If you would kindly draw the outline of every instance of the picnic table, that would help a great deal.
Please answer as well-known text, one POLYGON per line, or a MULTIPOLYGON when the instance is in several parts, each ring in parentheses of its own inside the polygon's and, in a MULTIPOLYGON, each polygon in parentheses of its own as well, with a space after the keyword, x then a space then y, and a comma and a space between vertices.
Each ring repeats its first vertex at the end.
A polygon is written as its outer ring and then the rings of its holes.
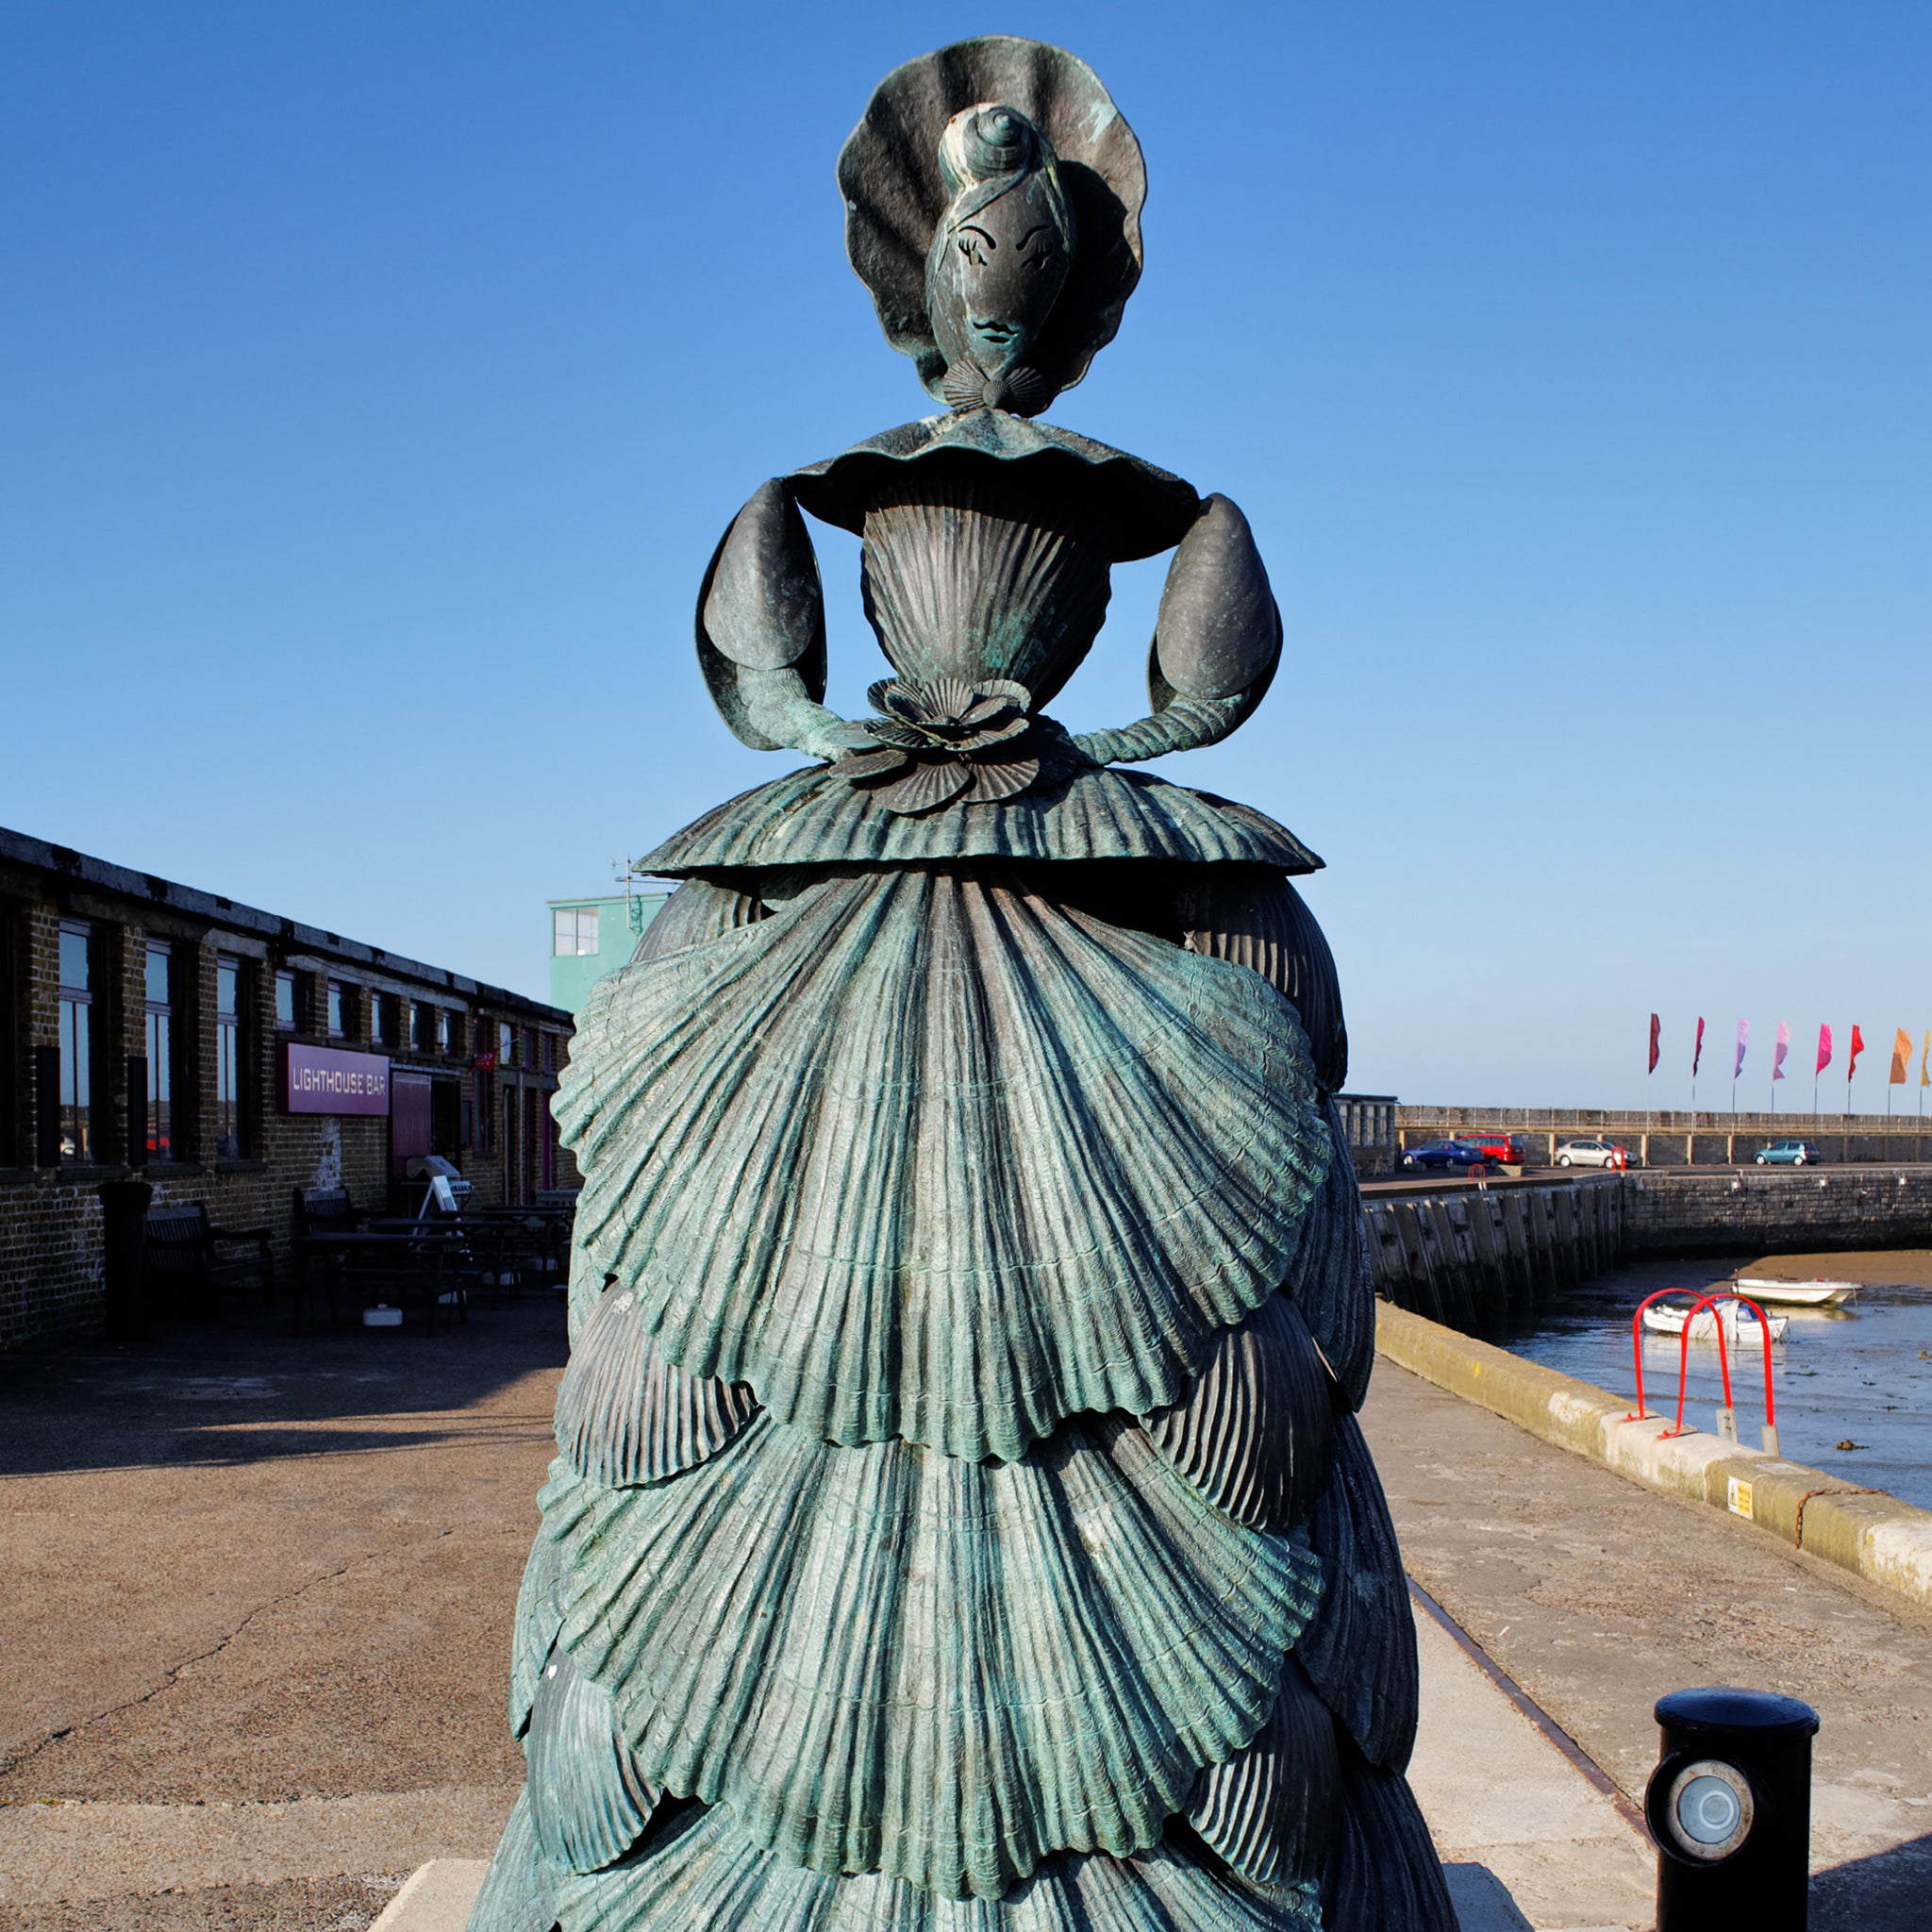
POLYGON ((408 1224, 407 1227, 333 1228, 296 1236, 292 1243, 296 1261, 295 1301, 291 1332, 300 1332, 307 1289, 318 1279, 327 1293, 331 1323, 340 1321, 337 1287, 373 1279, 395 1282, 400 1300, 411 1287, 420 1290, 426 1304, 428 1330, 432 1333, 446 1291, 451 1297, 459 1322, 467 1323, 466 1292, 460 1270, 447 1267, 450 1259, 461 1259, 463 1230, 454 1224, 408 1224), (447 1291, 443 1286, 446 1275, 453 1285, 447 1291))

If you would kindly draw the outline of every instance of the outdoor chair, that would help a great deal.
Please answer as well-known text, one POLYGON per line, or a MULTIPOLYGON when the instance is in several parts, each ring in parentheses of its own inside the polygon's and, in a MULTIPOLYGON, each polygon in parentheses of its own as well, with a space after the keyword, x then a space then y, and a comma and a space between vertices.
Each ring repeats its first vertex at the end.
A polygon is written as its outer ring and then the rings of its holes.
POLYGON ((159 1312, 180 1312, 206 1319, 216 1311, 222 1291, 254 1285, 265 1299, 274 1299, 275 1275, 270 1229, 225 1229, 211 1225, 204 1204, 150 1209, 145 1220, 146 1267, 150 1302, 159 1312), (253 1252, 225 1255, 223 1248, 240 1248, 253 1252))

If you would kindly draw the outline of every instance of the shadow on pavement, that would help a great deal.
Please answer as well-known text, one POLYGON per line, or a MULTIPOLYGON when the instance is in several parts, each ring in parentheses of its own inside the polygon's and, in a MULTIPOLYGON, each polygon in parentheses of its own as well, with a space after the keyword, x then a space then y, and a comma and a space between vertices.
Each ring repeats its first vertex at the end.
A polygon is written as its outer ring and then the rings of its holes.
POLYGON ((290 1336, 286 1306, 231 1307, 207 1324, 159 1324, 142 1343, 110 1343, 97 1338, 55 1338, 0 1357, 0 1477, 188 1462, 239 1463, 458 1441, 480 1433, 476 1415, 452 1416, 448 1426, 408 1427, 407 1419, 469 1408, 534 1371, 559 1368, 566 1357, 564 1307, 556 1290, 541 1289, 496 1308, 473 1306, 469 1321, 428 1334, 417 1323, 399 1329, 340 1328, 290 1336), (394 1418, 402 1426, 332 1426, 394 1418))
POLYGON ((1443 1865, 1443 1875, 1457 1916, 1459 1932, 1534 1932, 1531 1923, 1516 1905, 1509 1891, 1487 1866, 1476 1862, 1456 1862, 1443 1865))
POLYGON ((1810 1932, 1917 1932, 1932 1923, 1932 1833, 1812 1875, 1809 1896, 1810 1932))

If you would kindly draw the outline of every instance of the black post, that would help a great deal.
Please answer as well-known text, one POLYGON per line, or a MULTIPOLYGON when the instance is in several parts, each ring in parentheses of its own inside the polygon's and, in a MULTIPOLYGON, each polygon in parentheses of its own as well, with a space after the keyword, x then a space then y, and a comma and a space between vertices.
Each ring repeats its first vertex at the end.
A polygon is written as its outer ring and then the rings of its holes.
POLYGON ((1755 1932, 1806 1932, 1807 1914, 1811 1740, 1820 1726, 1817 1714, 1800 1701, 1774 1694, 1729 1689, 1698 1689, 1671 1693, 1657 1702, 1654 1712, 1661 1730, 1660 1760, 1646 1788, 1646 1823, 1659 1850, 1657 1932, 1708 1932, 1708 1928, 1733 1925, 1755 1932))
POLYGON ((146 1181, 127 1180, 103 1183, 99 1189, 104 1223, 104 1264, 107 1334, 110 1340, 144 1340, 147 1330, 144 1221, 154 1190, 146 1181))

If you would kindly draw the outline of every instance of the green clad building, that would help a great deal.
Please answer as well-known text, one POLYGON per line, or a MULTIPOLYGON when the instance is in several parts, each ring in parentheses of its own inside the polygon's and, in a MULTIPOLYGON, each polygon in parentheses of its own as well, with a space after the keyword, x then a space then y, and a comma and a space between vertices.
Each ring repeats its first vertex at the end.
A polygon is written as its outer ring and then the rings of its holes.
POLYGON ((552 951, 550 964, 550 1003, 575 1015, 581 1009, 594 983, 607 974, 628 961, 643 931, 669 895, 661 890, 609 896, 548 901, 552 915, 552 951))

